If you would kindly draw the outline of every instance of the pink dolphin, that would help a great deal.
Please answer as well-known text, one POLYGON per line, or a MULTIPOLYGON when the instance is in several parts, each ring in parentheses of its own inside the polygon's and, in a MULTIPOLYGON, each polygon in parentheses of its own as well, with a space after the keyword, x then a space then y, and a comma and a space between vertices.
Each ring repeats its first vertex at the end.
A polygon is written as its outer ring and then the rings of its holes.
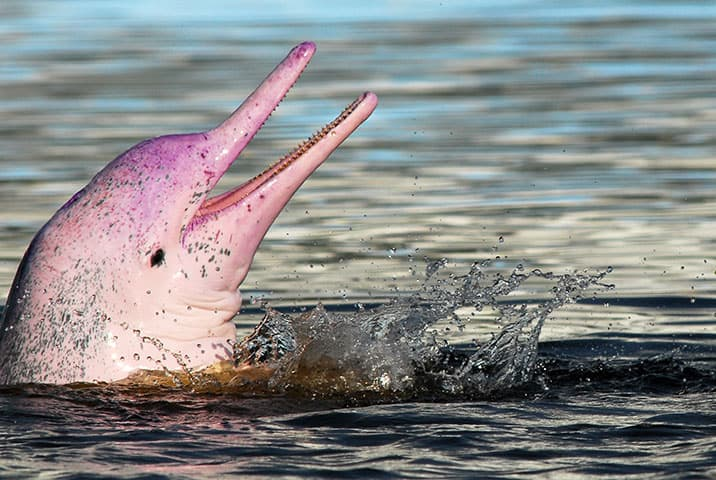
POLYGON ((201 133, 163 136, 144 141, 113 160, 63 206, 36 235, 23 258, 9 295, 0 332, 0 384, 117 381, 140 369, 197 369, 231 357, 236 333, 232 318, 241 307, 239 287, 247 274, 257 248, 274 219, 305 180, 374 110, 378 100, 372 92, 364 93, 329 124, 261 174, 229 192, 208 198, 210 192, 302 73, 315 51, 315 44, 308 42, 296 46, 230 117, 214 129, 201 133))

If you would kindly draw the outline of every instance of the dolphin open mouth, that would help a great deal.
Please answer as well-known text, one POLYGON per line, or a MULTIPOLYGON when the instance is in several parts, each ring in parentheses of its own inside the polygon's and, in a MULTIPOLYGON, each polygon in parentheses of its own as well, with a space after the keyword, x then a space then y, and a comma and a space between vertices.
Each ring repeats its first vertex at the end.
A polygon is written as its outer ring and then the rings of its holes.
MULTIPOLYGON (((200 156, 197 160, 202 166, 205 177, 189 205, 181 240, 184 247, 191 252, 197 249, 233 255, 232 261, 225 265, 236 272, 228 282, 228 289, 236 289, 245 276, 258 246, 272 223, 298 188, 359 125, 369 117, 378 104, 376 94, 365 92, 345 108, 342 113, 275 163, 248 181, 224 193, 208 198, 209 193, 262 126, 298 79, 317 49, 311 41, 295 46, 291 51, 229 118, 215 128, 201 135, 201 149, 194 152, 200 156)), ((208 259, 216 258, 210 254, 208 259)))
MULTIPOLYGON (((334 129, 343 123, 353 119, 356 128, 371 112, 357 118, 351 117, 359 106, 376 103, 376 99, 374 94, 370 92, 365 92, 345 108, 341 114, 307 139, 300 143, 297 147, 260 173, 239 186, 224 193, 206 199, 201 205, 194 218, 216 213, 241 201, 286 169, 289 165, 305 156, 311 149, 330 134, 335 134, 334 129)), ((276 102, 278 106, 283 97, 276 102)))

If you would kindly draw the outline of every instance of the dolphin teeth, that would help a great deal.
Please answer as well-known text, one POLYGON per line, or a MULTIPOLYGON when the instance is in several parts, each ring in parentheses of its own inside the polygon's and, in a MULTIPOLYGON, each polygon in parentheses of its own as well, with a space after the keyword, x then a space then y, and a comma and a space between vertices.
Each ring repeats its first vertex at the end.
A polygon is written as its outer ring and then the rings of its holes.
POLYGON ((274 177, 307 153, 310 149, 327 136, 353 113, 366 98, 365 93, 351 103, 335 118, 298 145, 298 146, 265 169, 235 189, 215 197, 207 198, 203 203, 194 218, 217 212, 244 199, 257 189, 262 184, 261 180, 274 177), (230 201, 224 201, 224 198, 230 198, 230 201))
POLYGON ((288 153, 277 162, 261 174, 259 176, 264 174, 276 167, 280 168, 276 173, 284 168, 303 155, 314 145, 329 134, 332 130, 342 123, 358 106, 364 100, 364 96, 361 96, 348 105, 344 109, 335 119, 328 123, 306 140, 301 143, 292 151, 288 153))

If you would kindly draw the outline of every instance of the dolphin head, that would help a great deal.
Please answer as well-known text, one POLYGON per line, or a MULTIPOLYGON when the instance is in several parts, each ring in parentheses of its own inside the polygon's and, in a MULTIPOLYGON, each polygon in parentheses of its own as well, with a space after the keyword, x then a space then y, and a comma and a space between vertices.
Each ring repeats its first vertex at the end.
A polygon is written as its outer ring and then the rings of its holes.
POLYGON ((236 332, 232 319, 241 306, 239 286, 247 274, 256 250, 271 224, 301 184, 373 111, 378 101, 373 93, 364 93, 329 124, 253 179, 220 195, 211 195, 214 187, 291 88, 315 52, 315 44, 308 42, 296 46, 229 118, 215 128, 201 133, 162 136, 144 141, 113 160, 65 204, 38 233, 25 254, 9 295, 0 336, 0 383, 61 383, 121 380, 137 369, 162 369, 197 368, 231 357, 236 332))

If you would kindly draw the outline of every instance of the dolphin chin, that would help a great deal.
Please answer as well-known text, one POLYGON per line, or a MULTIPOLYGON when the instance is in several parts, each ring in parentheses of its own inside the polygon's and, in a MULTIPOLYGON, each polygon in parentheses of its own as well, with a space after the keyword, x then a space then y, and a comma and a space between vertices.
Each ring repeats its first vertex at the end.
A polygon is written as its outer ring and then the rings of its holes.
POLYGON ((296 46, 229 118, 213 129, 201 133, 161 136, 141 142, 112 161, 55 213, 33 239, 20 264, 8 297, 0 332, 0 384, 39 383, 109 382, 123 379, 139 369, 163 370, 197 369, 231 358, 236 332, 232 319, 241 307, 239 287, 268 228, 303 182, 376 109, 377 97, 368 91, 360 96, 333 121, 253 179, 222 194, 210 196, 213 188, 295 83, 315 52, 315 44, 306 42, 296 46))

